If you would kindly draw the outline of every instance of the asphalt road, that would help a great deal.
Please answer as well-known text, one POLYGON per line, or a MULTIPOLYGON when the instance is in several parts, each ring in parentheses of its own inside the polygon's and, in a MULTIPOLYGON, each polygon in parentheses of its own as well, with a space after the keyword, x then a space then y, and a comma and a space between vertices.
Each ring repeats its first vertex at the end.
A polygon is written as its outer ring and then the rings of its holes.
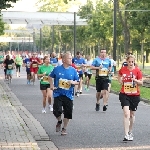
MULTIPOLYGON (((140 102, 136 115, 134 130, 133 135, 134 133, 134 141, 126 142, 122 141, 124 137, 123 120, 123 115, 119 100, 118 101, 118 96, 114 94, 110 94, 108 110, 105 112, 102 111, 102 103, 101 106, 101 110, 98 112, 95 111, 95 102, 96 104, 95 93, 96 93, 95 88, 91 87, 89 92, 83 91, 82 95, 74 100, 74 104, 75 108, 73 114, 73 118, 70 122, 67 129, 68 136, 60 136, 60 133, 55 133, 55 126, 57 122, 55 118, 52 113, 48 109, 46 114, 41 114, 42 106, 42 94, 39 88, 39 81, 37 80, 35 85, 26 85, 26 75, 25 70, 22 69, 21 78, 16 78, 14 72, 13 80, 9 87, 11 88, 12 92, 16 94, 20 101, 41 124, 44 128, 54 144, 61 150, 96 150, 103 149, 110 150, 108 149, 115 150, 126 150, 130 149, 137 150, 143 150, 145 149, 150 150, 150 106, 140 102)), ((1 69, 1 74, 3 73, 1 69)))

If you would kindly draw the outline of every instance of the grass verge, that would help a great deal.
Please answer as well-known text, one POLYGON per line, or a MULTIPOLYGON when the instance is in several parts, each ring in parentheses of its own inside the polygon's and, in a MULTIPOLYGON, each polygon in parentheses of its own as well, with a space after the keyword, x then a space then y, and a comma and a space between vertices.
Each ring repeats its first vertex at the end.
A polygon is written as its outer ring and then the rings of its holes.
MULTIPOLYGON (((150 100, 150 95, 149 97, 150 89, 150 88, 142 87, 140 87, 141 95, 140 93, 141 97, 141 98, 145 99, 150 100)), ((119 92, 121 88, 121 86, 118 82, 117 80, 112 80, 111 90, 115 92, 119 92)), ((92 77, 91 80, 91 85, 93 85, 94 87, 95 83, 95 77, 92 77)))

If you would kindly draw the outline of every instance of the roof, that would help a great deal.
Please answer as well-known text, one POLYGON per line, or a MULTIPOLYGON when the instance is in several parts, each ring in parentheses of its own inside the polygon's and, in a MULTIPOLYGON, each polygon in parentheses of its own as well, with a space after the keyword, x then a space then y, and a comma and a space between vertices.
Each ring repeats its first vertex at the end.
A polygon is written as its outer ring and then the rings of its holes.
MULTIPOLYGON (((74 25, 74 13, 70 12, 27 12, 9 11, 1 11, 2 15, 3 21, 9 24, 27 24, 50 25, 74 25)), ((87 25, 87 23, 85 19, 81 19, 79 15, 78 17, 76 13, 76 25, 87 25)))

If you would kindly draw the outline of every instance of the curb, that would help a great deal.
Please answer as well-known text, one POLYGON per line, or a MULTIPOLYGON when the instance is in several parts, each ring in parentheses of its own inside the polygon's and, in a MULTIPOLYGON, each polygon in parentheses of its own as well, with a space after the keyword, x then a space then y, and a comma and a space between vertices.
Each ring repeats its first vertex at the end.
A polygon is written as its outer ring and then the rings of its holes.
POLYGON ((19 115, 22 119, 26 125, 26 130, 30 132, 30 133, 33 137, 33 138, 37 143, 40 149, 43 150, 58 150, 58 149, 51 140, 50 138, 38 120, 34 118, 32 114, 24 107, 17 97, 12 91, 9 87, 3 80, 1 77, 0 81, 0 85, 1 84, 4 90, 7 94, 7 96, 11 104, 11 105, 15 107, 19 115))

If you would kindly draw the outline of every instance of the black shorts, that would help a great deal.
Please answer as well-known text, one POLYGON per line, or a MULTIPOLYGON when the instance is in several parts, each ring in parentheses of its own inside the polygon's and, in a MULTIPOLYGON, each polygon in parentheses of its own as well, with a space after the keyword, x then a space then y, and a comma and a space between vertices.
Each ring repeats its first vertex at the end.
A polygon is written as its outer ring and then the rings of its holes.
POLYGON ((92 74, 89 74, 86 72, 84 74, 86 78, 87 76, 90 80, 92 76, 92 74))
POLYGON ((127 95, 123 93, 120 93, 119 95, 119 99, 121 103, 122 108, 125 106, 129 106, 129 110, 136 111, 137 109, 138 104, 140 101, 140 96, 133 96, 127 95))
POLYGON ((7 71, 6 67, 4 70, 4 73, 8 72, 7 71))
POLYGON ((82 78, 83 80, 83 74, 79 74, 79 78, 82 78))
POLYGON ((30 70, 26 70, 27 74, 27 75, 31 75, 31 71, 30 70))
POLYGON ((50 88, 50 84, 40 84, 40 90, 47 90, 47 88, 50 88))
POLYGON ((109 79, 109 83, 111 84, 112 80, 109 79))
POLYGON ((96 79, 96 88, 97 92, 101 92, 103 90, 107 90, 108 92, 109 83, 109 79, 105 78, 107 79, 96 79))
POLYGON ((20 72, 20 69, 21 65, 17 64, 16 65, 16 70, 20 72))
POLYGON ((57 118, 60 116, 61 116, 62 112, 62 106, 63 108, 64 118, 71 119, 72 119, 72 113, 73 105, 73 101, 69 98, 65 96, 59 96, 54 98, 53 111, 54 116, 57 118))

